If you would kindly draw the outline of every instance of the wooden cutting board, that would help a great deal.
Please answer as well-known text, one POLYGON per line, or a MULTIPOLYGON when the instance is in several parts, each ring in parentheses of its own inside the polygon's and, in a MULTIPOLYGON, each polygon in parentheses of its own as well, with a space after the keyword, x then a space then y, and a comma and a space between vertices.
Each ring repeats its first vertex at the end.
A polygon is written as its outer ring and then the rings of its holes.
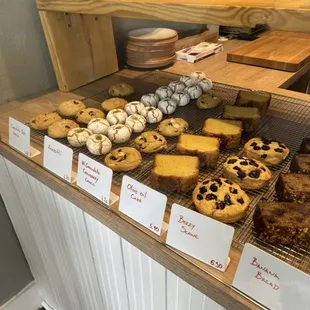
POLYGON ((262 37, 243 46, 227 54, 227 59, 228 61, 259 66, 264 67, 286 71, 294 72, 299 70, 303 66, 310 61, 310 34, 304 34, 303 36, 290 32, 285 32, 275 31, 266 36, 262 37))

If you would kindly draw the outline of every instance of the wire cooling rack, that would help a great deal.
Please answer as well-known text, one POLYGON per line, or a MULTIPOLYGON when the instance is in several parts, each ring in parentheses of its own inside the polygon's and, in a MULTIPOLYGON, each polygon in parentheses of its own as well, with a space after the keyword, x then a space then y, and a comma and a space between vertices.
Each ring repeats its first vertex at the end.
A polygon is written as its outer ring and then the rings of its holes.
MULTIPOLYGON (((303 138, 310 135, 310 103, 301 100, 273 94, 270 106, 267 114, 263 116, 259 128, 253 133, 245 134, 241 145, 235 149, 221 151, 216 168, 204 168, 200 170, 199 181, 209 178, 222 177, 223 171, 222 165, 228 156, 235 155, 241 155, 244 143, 252 137, 261 136, 271 139, 276 139, 286 144, 292 152, 282 164, 271 168, 272 178, 269 187, 259 190, 250 190, 246 191, 251 200, 247 216, 242 220, 232 225, 235 229, 234 240, 234 246, 242 248, 245 243, 251 243, 305 272, 310 274, 310 247, 306 245, 291 247, 280 245, 271 245, 258 239, 254 230, 252 217, 257 203, 262 199, 269 201, 275 201, 275 182, 282 171, 288 171, 291 159, 298 149, 303 138)), ((232 105, 235 101, 238 92, 241 88, 215 82, 211 92, 222 99, 222 103, 219 107, 209 110, 198 109, 195 104, 191 103, 184 107, 179 107, 172 117, 184 118, 189 123, 191 133, 200 134, 205 118, 219 118, 225 105, 232 105)), ((166 85, 170 82, 178 79, 179 75, 157 71, 142 75, 131 82, 137 91, 126 100, 139 100, 143 94, 155 91, 158 86, 166 85)), ((144 184, 151 187, 151 173, 154 154, 142 154, 144 163, 138 168, 125 174, 144 184)), ((189 208, 194 208, 191 197, 191 193, 175 193, 160 191, 167 195, 169 206, 174 202, 189 208)), ((84 103, 89 107, 101 108, 101 102, 110 97, 108 92, 104 91, 96 95, 85 99, 84 103)), ((105 157, 92 155, 86 148, 75 148, 70 146, 66 139, 58 139, 62 143, 73 149, 74 159, 77 160, 78 154, 82 153, 102 163, 105 157)), ((177 138, 167 138, 168 147, 164 154, 175 154, 177 138)), ((45 133, 31 130, 31 138, 43 145, 45 133)), ((113 176, 113 183, 120 186, 124 173, 116 172, 113 176)), ((128 142, 116 146, 133 146, 133 141, 140 134, 134 134, 128 142)), ((156 130, 158 124, 148 124, 145 130, 156 130)), ((124 79, 127 83, 129 79, 124 79)))

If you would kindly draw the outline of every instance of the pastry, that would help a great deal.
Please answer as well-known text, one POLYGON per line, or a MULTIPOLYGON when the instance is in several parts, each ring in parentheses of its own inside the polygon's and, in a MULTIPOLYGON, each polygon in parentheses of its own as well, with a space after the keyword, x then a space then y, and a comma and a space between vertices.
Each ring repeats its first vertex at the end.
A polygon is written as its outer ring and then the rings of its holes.
POLYGON ((105 119, 101 118, 93 118, 88 124, 87 128, 91 130, 94 134, 101 134, 106 135, 109 127, 111 127, 110 126, 109 122, 105 119))
POLYGON ((157 108, 153 107, 146 107, 141 111, 141 115, 145 117, 145 118, 148 123, 156 123, 161 121, 163 117, 162 111, 157 108))
POLYGON ((291 163, 290 170, 291 172, 305 174, 310 174, 310 154, 298 154, 300 155, 295 155, 291 163))
POLYGON ((104 118, 105 116, 104 112, 98 109, 94 108, 87 108, 82 110, 81 110, 77 113, 76 118, 76 120, 80 123, 87 124, 94 118, 104 118))
POLYGON ((207 78, 200 80, 197 84, 202 90, 205 93, 212 89, 213 85, 213 84, 211 80, 207 78))
POLYGON ((61 116, 66 117, 73 117, 81 110, 86 108, 86 105, 82 102, 78 100, 70 100, 60 103, 57 109, 57 111, 61 116))
POLYGON ((177 102, 170 98, 165 98, 167 99, 162 99, 158 104, 158 109, 164 114, 171 114, 176 111, 177 106, 177 102))
POLYGON ((239 185, 232 182, 224 178, 218 178, 214 179, 206 179, 201 183, 198 184, 194 190, 192 195, 192 199, 196 208, 199 212, 216 220, 226 223, 233 223, 242 219, 246 214, 250 201, 246 193, 241 189, 239 185))
POLYGON ((216 107, 220 104, 221 100, 217 97, 209 94, 202 94, 197 100, 196 102, 196 106, 201 109, 211 109, 216 107))
POLYGON ((108 89, 108 92, 111 96, 116 97, 125 97, 130 95, 134 93, 135 92, 134 87, 126 83, 120 83, 112 86, 108 89))
POLYGON ((202 94, 202 90, 199 85, 195 85, 185 88, 184 92, 187 92, 190 96, 191 99, 195 99, 199 98, 202 94))
POLYGON ((124 109, 127 114, 129 115, 136 114, 141 114, 142 109, 144 109, 144 104, 142 102, 138 101, 134 101, 127 103, 124 109))
POLYGON ((258 129, 260 123, 261 117, 260 113, 258 108, 250 107, 225 106, 224 107, 222 118, 224 119, 237 120, 241 120, 243 123, 244 131, 247 132, 252 132, 258 129))
POLYGON ((78 128, 80 127, 78 124, 71 120, 67 119, 62 119, 54 123, 48 127, 48 136, 52 138, 65 138, 70 130, 74 128, 78 128))
POLYGON ((185 87, 189 87, 195 85, 197 81, 192 77, 186 76, 181 76, 180 78, 180 82, 184 83, 187 86, 185 87))
POLYGON ((112 125, 119 124, 124 124, 127 117, 127 113, 124 110, 120 109, 113 109, 108 113, 106 118, 108 122, 112 125))
POLYGON ((160 99, 157 95, 153 93, 148 93, 150 94, 143 95, 140 100, 145 106, 150 106, 157 107, 157 105, 160 99))
POLYGON ((106 100, 101 104, 101 105, 103 109, 104 110, 108 112, 114 109, 116 109, 121 108, 119 109, 124 109, 124 108, 128 102, 128 101, 122 98, 111 98, 106 100))
POLYGON ((73 128, 68 132, 67 139, 70 145, 74 146, 75 147, 80 147, 86 145, 86 142, 87 140, 92 134, 91 130, 90 130, 86 128, 73 128))
POLYGON ((204 135, 214 137, 220 138, 221 142, 221 148, 226 149, 234 148, 239 146, 241 142, 242 132, 242 122, 240 121, 228 120, 208 118, 204 123, 204 126, 202 131, 204 135))
POLYGON ((95 155, 103 155, 111 151, 112 145, 111 141, 105 135, 101 134, 93 134, 88 138, 86 142, 86 146, 90 153, 94 154, 95 155))
POLYGON ((173 92, 168 86, 162 86, 158 88, 155 92, 155 93, 159 98, 161 100, 166 98, 170 98, 172 96, 173 92))
POLYGON ((200 71, 195 71, 191 73, 190 76, 190 78, 191 76, 194 80, 199 81, 206 78, 206 76, 204 72, 200 71))
POLYGON ((179 81, 174 81, 170 82, 168 86, 173 92, 174 93, 180 91, 184 91, 184 90, 186 87, 187 86, 183 83, 179 81))
POLYGON ((125 124, 126 125, 131 128, 134 133, 139 133, 143 131, 145 129, 146 125, 146 120, 142 115, 136 114, 132 114, 134 115, 131 115, 126 119, 125 124))
POLYGON ((123 143, 129 140, 132 132, 131 128, 123 124, 119 124, 115 125, 112 125, 108 130, 108 138, 112 141, 110 142, 119 143, 123 143))
POLYGON ((141 152, 146 153, 152 153, 164 150, 167 148, 167 142, 165 138, 160 134, 154 131, 148 131, 144 132, 134 140, 134 144, 137 149, 141 152))
POLYGON ((299 152, 299 153, 304 154, 310 154, 310 138, 304 138, 300 147, 299 152))
POLYGON ((47 130, 49 126, 58 121, 62 119, 60 115, 58 113, 54 112, 49 112, 51 113, 46 113, 37 115, 31 118, 30 122, 29 120, 29 125, 32 129, 39 130, 47 130))
POLYGON ((197 157, 192 156, 174 155, 170 155, 156 154, 154 159, 154 163, 152 171, 152 176, 151 183, 154 188, 174 192, 187 192, 195 187, 198 181, 199 173, 199 161, 197 157))
POLYGON ((262 188, 268 184, 272 176, 270 170, 265 165, 258 161, 245 157, 231 156, 226 159, 223 165, 224 175, 226 178, 240 185, 241 188, 246 189, 253 190, 262 188))
POLYGON ((112 169, 114 171, 129 171, 137 168, 142 162, 142 158, 140 152, 135 149, 136 148, 128 147, 123 147, 112 150, 109 154, 107 154, 104 160, 104 164, 108 167, 112 169))
POLYGON ((258 160, 268 166, 274 166, 279 164, 286 159, 290 151, 284 144, 275 140, 271 140, 263 138, 257 137, 251 139, 245 144, 244 148, 244 152, 245 156, 258 160))
POLYGON ((285 173, 281 173, 275 187, 277 196, 280 201, 293 202, 303 203, 304 202, 310 202, 310 175, 305 174, 285 173))
POLYGON ((161 122, 158 127, 158 132, 165 136, 171 137, 175 137, 180 135, 188 130, 189 125, 188 124, 184 119, 180 118, 169 118, 162 121, 161 122))
POLYGON ((186 106, 190 101, 190 96, 187 92, 181 91, 177 92, 175 92, 171 97, 171 99, 177 102, 178 106, 186 106))
POLYGON ((264 241, 272 244, 297 245, 310 242, 310 204, 291 203, 283 202, 259 202, 254 213, 253 217, 255 230, 259 238, 264 241))
POLYGON ((176 146, 178 153, 183 154, 197 156, 200 162, 200 168, 205 166, 210 167, 215 167, 217 163, 219 155, 220 140, 218 138, 186 134, 182 134, 179 138, 178 142, 176 146))

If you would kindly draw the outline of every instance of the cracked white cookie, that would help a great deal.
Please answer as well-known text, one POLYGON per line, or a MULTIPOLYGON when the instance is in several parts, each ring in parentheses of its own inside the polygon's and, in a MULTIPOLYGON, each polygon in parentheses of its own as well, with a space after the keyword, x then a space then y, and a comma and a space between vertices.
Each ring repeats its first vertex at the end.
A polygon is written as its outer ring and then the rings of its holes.
POLYGON ((119 124, 115 125, 112 125, 108 130, 108 136, 111 141, 115 143, 121 143, 125 142, 129 140, 132 132, 131 128, 123 124, 119 124))
POLYGON ((128 115, 127 114, 124 110, 120 109, 113 109, 108 113, 106 118, 108 122, 112 125, 119 124, 124 124, 126 119, 128 115))
POLYGON ((157 108, 153 107, 146 107, 141 111, 141 115, 145 117, 145 118, 148 123, 156 123, 161 121, 163 117, 162 111, 157 108))
POLYGON ((168 98, 161 100, 158 104, 158 108, 162 113, 167 114, 171 114, 176 111, 177 106, 177 102, 170 98, 168 98))
POLYGON ((84 128, 74 128, 68 132, 67 139, 70 145, 74 146, 75 147, 80 147, 86 145, 86 142, 87 140, 92 134, 91 130, 84 128))
POLYGON ((126 125, 131 128, 134 133, 139 133, 143 131, 145 129, 146 125, 146 120, 142 115, 136 114, 132 114, 134 115, 131 115, 126 119, 125 124, 126 125))

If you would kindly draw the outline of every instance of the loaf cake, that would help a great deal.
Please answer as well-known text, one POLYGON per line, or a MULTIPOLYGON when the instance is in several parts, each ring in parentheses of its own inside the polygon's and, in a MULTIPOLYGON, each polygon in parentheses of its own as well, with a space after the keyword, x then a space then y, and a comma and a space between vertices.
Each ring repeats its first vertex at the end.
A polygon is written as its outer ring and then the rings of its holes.
POLYGON ((222 118, 225 119, 235 120, 239 120, 243 122, 244 130, 246 132, 252 132, 256 130, 259 126, 261 116, 258 108, 252 107, 247 107, 229 106, 225 106, 223 111, 222 118))
POLYGON ((298 154, 300 155, 295 155, 291 163, 290 170, 291 172, 305 174, 310 174, 310 154, 298 154))
POLYGON ((253 216, 254 226, 259 238, 267 242, 275 244, 279 243, 286 245, 297 245, 304 242, 309 243, 310 241, 310 204, 300 203, 276 202, 259 202, 253 216))
POLYGON ((293 202, 300 202, 298 203, 306 202, 310 202, 310 175, 303 174, 287 173, 281 173, 275 187, 277 196, 280 201, 293 202))
POLYGON ((299 152, 299 153, 304 154, 310 154, 310 138, 304 138, 301 145, 299 152))
POLYGON ((199 170, 199 161, 198 157, 191 156, 177 155, 170 155, 156 154, 154 160, 154 165, 152 171, 152 184, 154 188, 166 190, 174 192, 186 192, 194 188, 198 182, 199 170))
POLYGON ((207 136, 220 138, 221 144, 221 148, 226 149, 234 148, 239 146, 241 142, 242 132, 242 122, 237 120, 231 120, 217 119, 209 118, 204 122, 204 126, 202 130, 203 134, 207 136))
POLYGON ((194 135, 186 134, 182 134, 179 138, 178 142, 176 146, 178 152, 181 154, 191 155, 198 156, 200 163, 200 168, 205 166, 210 167, 215 167, 217 163, 219 155, 220 140, 215 137, 209 137, 194 135))
POLYGON ((235 106, 246 107, 255 107, 259 109, 261 114, 264 115, 266 112, 269 106, 271 100, 271 96, 270 93, 265 92, 253 91, 244 90, 240 90, 238 93, 237 98, 235 104, 235 106))

